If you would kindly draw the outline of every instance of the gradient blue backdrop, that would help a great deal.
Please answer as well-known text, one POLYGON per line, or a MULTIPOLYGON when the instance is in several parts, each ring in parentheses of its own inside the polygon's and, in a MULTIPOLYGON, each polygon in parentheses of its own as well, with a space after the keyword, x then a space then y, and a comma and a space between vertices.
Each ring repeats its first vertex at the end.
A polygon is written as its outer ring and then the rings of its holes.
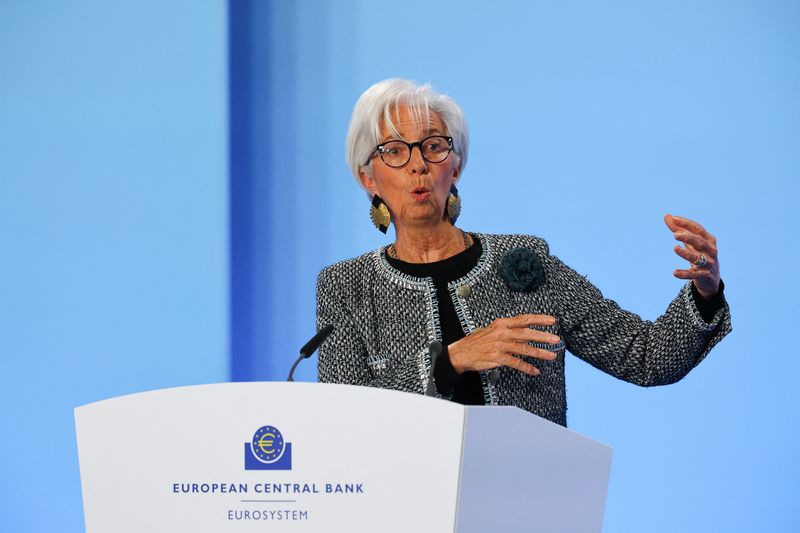
MULTIPOLYGON (((394 75, 432 82, 460 102, 471 124, 471 157, 461 182, 465 230, 533 233, 548 239, 552 250, 626 308, 655 319, 681 286, 670 274, 680 264, 661 218, 666 211, 697 218, 719 237, 721 265, 735 330, 692 375, 670 388, 644 389, 616 381, 574 358, 568 359, 569 426, 616 448, 605 532, 798 531, 800 518, 794 501, 800 487, 798 362, 793 347, 795 287, 789 271, 798 258, 796 197, 800 172, 800 3, 784 1, 672 2, 406 2, 401 5, 349 0, 79 3, 5 1, 0 4, 0 363, 0 531, 81 531, 80 493, 71 411, 76 405, 129 392, 202 382, 283 378, 298 348, 313 332, 315 276, 320 267, 390 242, 369 225, 367 200, 343 163, 343 139, 354 100, 372 82, 394 75)), ((300 368, 300 378, 315 379, 313 361, 300 368)))

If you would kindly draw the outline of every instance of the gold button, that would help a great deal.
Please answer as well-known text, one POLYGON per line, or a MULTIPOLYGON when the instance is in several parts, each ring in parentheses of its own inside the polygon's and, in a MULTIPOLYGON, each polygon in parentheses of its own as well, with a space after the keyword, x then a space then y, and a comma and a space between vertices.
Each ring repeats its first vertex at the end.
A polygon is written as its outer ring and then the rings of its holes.
POLYGON ((463 285, 458 288, 458 293, 461 298, 468 298, 471 293, 471 287, 468 285, 463 285))

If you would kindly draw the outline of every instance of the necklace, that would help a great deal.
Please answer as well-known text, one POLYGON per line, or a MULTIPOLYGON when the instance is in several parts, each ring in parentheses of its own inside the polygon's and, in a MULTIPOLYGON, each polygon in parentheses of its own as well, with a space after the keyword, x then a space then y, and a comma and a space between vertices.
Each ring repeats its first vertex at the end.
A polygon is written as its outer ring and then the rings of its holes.
MULTIPOLYGON (((464 252, 469 248, 471 244, 470 242, 470 238, 467 233, 460 229, 459 230, 462 234, 464 245, 464 252)), ((389 256, 395 259, 398 259, 395 244, 389 245, 388 254, 389 256)))

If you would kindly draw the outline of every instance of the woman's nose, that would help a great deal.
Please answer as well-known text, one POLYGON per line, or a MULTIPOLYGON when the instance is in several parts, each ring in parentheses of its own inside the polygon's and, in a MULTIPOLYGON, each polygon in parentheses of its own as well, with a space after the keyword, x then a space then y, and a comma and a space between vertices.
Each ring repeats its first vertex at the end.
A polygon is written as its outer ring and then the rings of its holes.
POLYGON ((427 162, 422 155, 421 148, 420 146, 413 146, 411 149, 409 165, 411 171, 417 173, 423 173, 427 171, 428 166, 427 162))

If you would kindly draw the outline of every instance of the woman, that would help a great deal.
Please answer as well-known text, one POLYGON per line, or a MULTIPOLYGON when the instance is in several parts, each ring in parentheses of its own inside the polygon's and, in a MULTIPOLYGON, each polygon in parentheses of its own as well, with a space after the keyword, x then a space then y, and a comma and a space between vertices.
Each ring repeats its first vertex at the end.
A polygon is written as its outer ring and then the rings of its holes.
POLYGON ((549 253, 547 242, 534 236, 467 233, 455 225, 461 207, 456 185, 468 158, 468 134, 462 111, 451 99, 410 81, 393 79, 376 84, 363 94, 355 106, 347 138, 347 158, 354 175, 370 196, 372 222, 384 233, 394 224, 395 243, 322 270, 317 284, 318 328, 330 324, 336 328, 319 352, 319 381, 365 385, 424 393, 432 374, 438 395, 466 404, 514 405, 566 426, 564 367, 565 349, 617 378, 644 386, 661 385, 681 380, 731 328, 729 309, 722 292, 715 238, 693 220, 666 215, 664 222, 685 247, 675 246, 675 252, 691 264, 673 275, 689 281, 656 322, 645 321, 608 300, 586 280, 549 253), (431 374, 430 343, 439 340, 444 346, 431 374))

